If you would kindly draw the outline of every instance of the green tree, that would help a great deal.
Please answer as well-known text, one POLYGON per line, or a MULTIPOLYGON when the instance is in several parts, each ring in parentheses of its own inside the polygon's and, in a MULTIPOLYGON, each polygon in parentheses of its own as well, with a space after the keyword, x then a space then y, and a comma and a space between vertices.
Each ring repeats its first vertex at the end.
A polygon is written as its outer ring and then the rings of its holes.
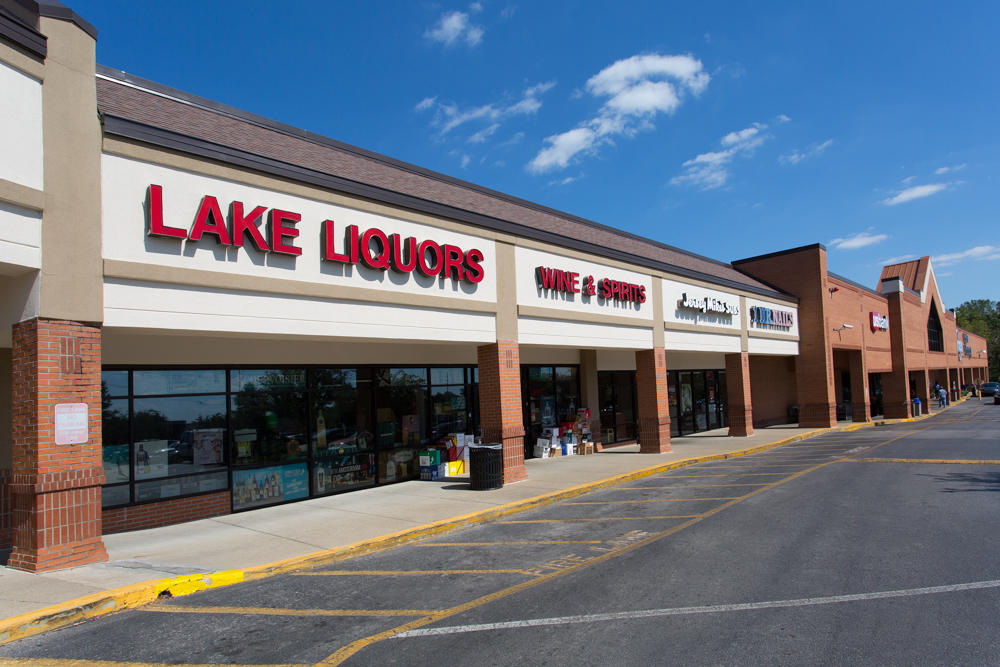
MULTIPOLYGON (((994 301, 987 299, 977 299, 962 303, 955 310, 957 325, 986 339, 987 343, 990 379, 995 380, 1000 377, 1000 301, 994 301)), ((981 351, 974 348, 972 352, 974 358, 981 351)))

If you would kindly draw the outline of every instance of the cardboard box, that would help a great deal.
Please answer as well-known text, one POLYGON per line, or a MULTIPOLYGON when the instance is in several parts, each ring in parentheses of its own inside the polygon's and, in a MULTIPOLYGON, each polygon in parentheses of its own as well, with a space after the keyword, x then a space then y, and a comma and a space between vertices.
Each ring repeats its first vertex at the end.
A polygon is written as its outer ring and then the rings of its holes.
POLYGON ((549 458, 550 456, 551 445, 549 439, 538 438, 534 447, 534 456, 537 458, 549 458))
POLYGON ((426 481, 435 481, 440 480, 447 476, 448 465, 444 464, 445 465, 425 466, 420 466, 420 479, 426 481))
POLYGON ((444 466, 446 470, 446 476, 450 477, 455 476, 464 475, 468 471, 464 460, 459 460, 457 461, 449 461, 444 466))
POLYGON ((441 465, 441 450, 433 449, 419 451, 419 464, 421 468, 441 465))

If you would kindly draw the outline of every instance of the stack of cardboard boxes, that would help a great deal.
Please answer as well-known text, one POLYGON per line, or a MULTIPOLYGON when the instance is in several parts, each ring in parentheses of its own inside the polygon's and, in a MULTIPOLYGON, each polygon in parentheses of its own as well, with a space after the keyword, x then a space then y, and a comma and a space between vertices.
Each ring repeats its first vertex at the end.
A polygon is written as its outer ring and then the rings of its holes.
POLYGON ((469 446, 475 442, 474 436, 465 434, 450 434, 433 448, 419 452, 420 476, 421 480, 435 481, 447 477, 453 477, 467 474, 469 470, 469 446))
POLYGON ((576 421, 570 422, 563 422, 560 426, 543 428, 541 437, 536 440, 534 454, 536 458, 550 458, 560 456, 595 454, 595 449, 590 430, 590 413, 588 408, 578 409, 576 421))

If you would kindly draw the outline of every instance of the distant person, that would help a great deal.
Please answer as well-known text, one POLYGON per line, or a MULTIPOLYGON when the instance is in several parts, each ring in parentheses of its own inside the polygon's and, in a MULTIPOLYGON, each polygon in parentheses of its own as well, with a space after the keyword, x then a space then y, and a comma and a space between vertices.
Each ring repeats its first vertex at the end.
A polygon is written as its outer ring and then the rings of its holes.
POLYGON ((943 387, 938 389, 939 408, 945 407, 947 403, 947 391, 943 387))

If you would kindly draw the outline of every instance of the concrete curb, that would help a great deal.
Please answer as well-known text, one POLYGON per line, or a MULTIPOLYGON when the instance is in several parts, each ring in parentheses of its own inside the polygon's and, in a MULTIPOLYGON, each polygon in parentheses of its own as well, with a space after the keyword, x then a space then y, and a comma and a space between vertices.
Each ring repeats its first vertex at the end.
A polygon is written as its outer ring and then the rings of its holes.
POLYGON ((345 546, 247 568, 151 580, 94 594, 5 619, 0 619, 0 645, 100 616, 144 605, 163 597, 178 597, 204 590, 226 586, 246 581, 253 581, 373 553, 550 504, 596 490, 694 464, 751 455, 834 431, 852 431, 877 425, 919 421, 934 415, 928 414, 916 418, 896 419, 817 429, 747 449, 684 459, 614 476, 530 498, 400 531, 345 546))

